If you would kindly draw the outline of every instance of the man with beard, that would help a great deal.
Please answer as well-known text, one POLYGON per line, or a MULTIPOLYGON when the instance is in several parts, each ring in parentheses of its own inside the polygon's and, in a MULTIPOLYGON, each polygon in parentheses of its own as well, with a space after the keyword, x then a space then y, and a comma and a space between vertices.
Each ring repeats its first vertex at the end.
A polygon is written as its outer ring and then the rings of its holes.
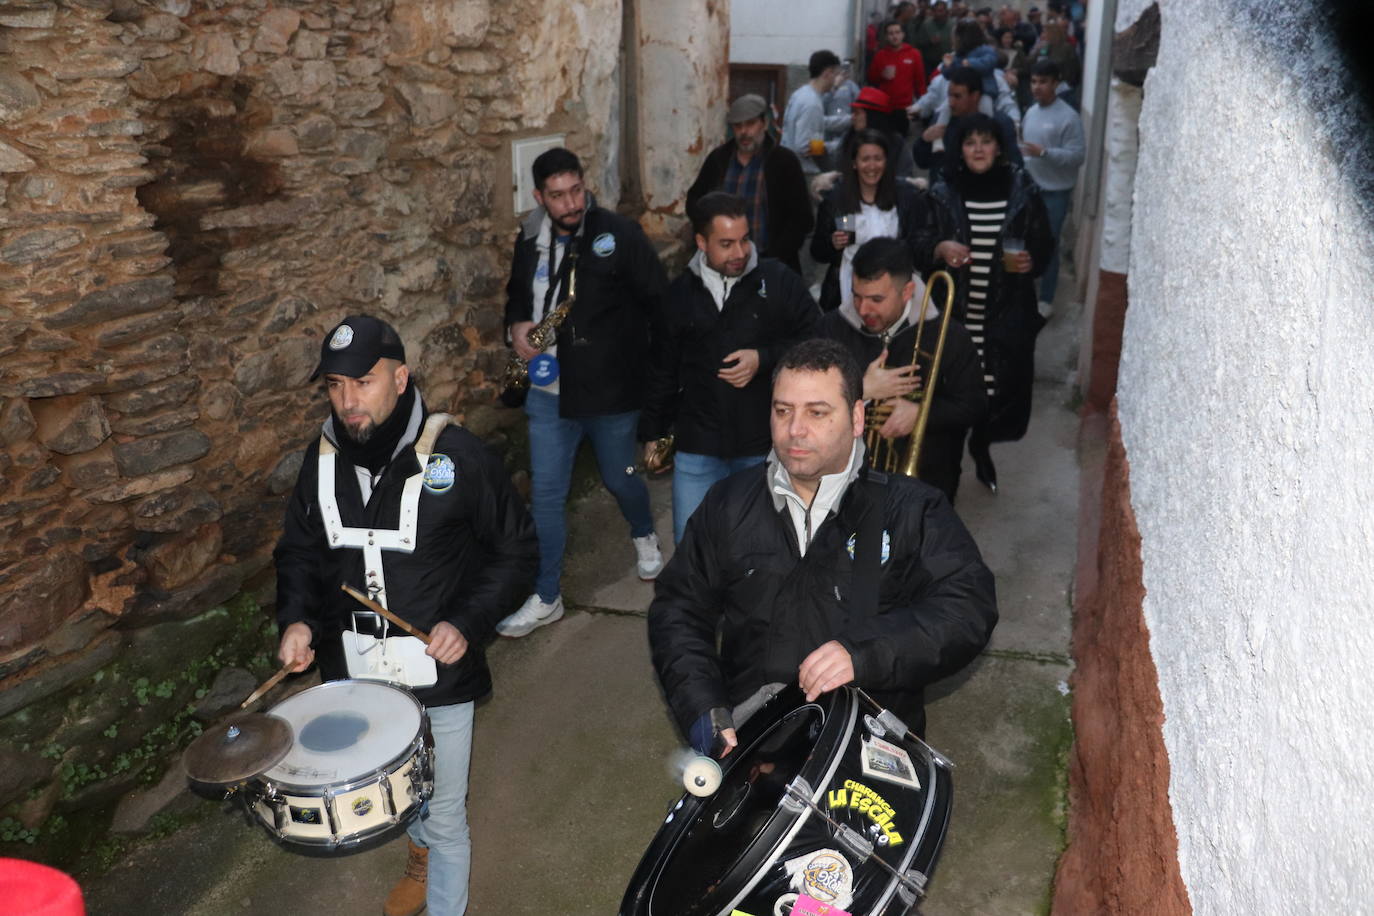
POLYGON ((639 579, 651 581, 663 566, 646 484, 634 470, 638 451, 635 434, 648 364, 650 320, 667 284, 661 263, 641 228, 634 222, 599 206, 585 188, 581 163, 569 149, 555 148, 541 154, 532 165, 537 207, 525 218, 515 245, 504 317, 512 347, 518 356, 529 361, 530 388, 524 405, 528 420, 531 467, 531 509, 539 539, 540 565, 534 591, 518 611, 498 625, 500 635, 517 638, 562 617, 561 576, 566 539, 565 509, 577 450, 584 436, 591 442, 603 483, 615 498, 629 528, 639 579), (530 345, 529 332, 572 295, 572 301, 550 347, 540 352, 530 345))
POLYGON ((924 732, 923 687, 962 668, 982 650, 997 619, 993 578, 967 530, 938 491, 916 480, 864 469, 862 375, 858 362, 836 341, 812 338, 792 348, 778 363, 772 384, 771 433, 773 448, 765 466, 739 472, 713 487, 688 523, 685 537, 657 582, 647 621, 652 658, 666 697, 682 730, 699 752, 722 756, 737 743, 731 709, 770 684, 797 683, 808 699, 851 683, 864 689, 903 718, 918 735, 924 732))
POLYGON ((426 707, 434 742, 434 792, 424 811, 410 826, 410 853, 405 875, 384 904, 386 916, 412 916, 427 906, 431 916, 458 916, 466 910, 470 855, 466 803, 474 702, 490 692, 491 680, 483 649, 500 621, 526 594, 538 561, 533 524, 501 464, 476 437, 452 423, 446 414, 429 412, 413 383, 400 338, 391 326, 373 317, 354 315, 335 326, 325 338, 314 379, 322 375, 332 412, 307 452, 287 508, 283 533, 274 553, 278 582, 276 615, 281 631, 279 660, 301 672, 318 656, 325 680, 368 674, 365 656, 347 650, 343 634, 365 610, 340 590, 350 584, 432 637, 424 655, 434 659, 434 674, 408 680, 416 699, 426 707))
MULTIPOLYGON (((878 431, 898 456, 906 453, 920 406, 908 397, 921 388, 939 339, 941 315, 933 302, 945 293, 938 283, 922 324, 919 311, 924 289, 916 274, 910 246, 899 239, 878 237, 860 246, 853 259, 852 302, 824 315, 816 333, 843 344, 865 368, 862 397, 872 406, 887 403, 892 411, 878 431), (919 323, 921 360, 912 361, 919 323)), ((940 489, 953 504, 959 482, 964 441, 970 427, 984 417, 988 407, 979 357, 969 332, 957 321, 950 321, 918 467, 918 478, 940 489)))
POLYGON ((689 218, 695 222, 695 206, 704 195, 720 189, 744 199, 748 207, 753 244, 763 256, 779 260, 795 271, 800 272, 799 250, 815 223, 801 162, 792 151, 780 146, 768 132, 768 105, 762 97, 750 94, 739 97, 731 105, 726 117, 734 136, 708 154, 695 181, 687 193, 686 207, 689 218))
POLYGON ((760 259, 749 238, 748 206, 742 198, 723 192, 711 192, 696 203, 694 225, 697 253, 673 284, 656 316, 648 395, 639 426, 639 437, 650 449, 657 440, 673 434, 677 450, 673 479, 674 538, 680 541, 689 517, 713 483, 739 470, 763 463, 768 450, 769 379, 775 362, 793 343, 809 337, 820 312, 799 275, 775 259, 760 259))

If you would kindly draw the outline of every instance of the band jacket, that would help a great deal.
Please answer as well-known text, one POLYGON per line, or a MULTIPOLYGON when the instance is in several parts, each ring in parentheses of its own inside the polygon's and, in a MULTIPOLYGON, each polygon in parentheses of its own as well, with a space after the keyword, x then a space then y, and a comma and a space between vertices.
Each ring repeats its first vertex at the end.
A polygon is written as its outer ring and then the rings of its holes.
POLYGON ((767 683, 797 683, 799 666, 806 656, 828 640, 838 640, 852 656, 856 685, 870 691, 920 732, 924 724, 923 687, 960 669, 983 649, 997 620, 994 581, 969 533, 939 491, 916 480, 888 474, 877 498, 872 484, 851 483, 834 513, 821 522, 805 555, 800 554, 795 527, 771 494, 766 465, 737 473, 713 486, 688 523, 684 539, 658 579, 647 622, 653 662, 674 715, 684 731, 711 708, 735 706, 767 683), (889 556, 881 566, 877 612, 865 614, 849 606, 854 566, 848 546, 868 511, 882 511, 889 556))
MULTIPOLYGON (((771 135, 765 135, 759 154, 764 156, 763 172, 767 211, 767 244, 761 255, 766 258, 776 258, 800 274, 799 250, 814 225, 810 196, 800 161, 794 152, 779 145, 771 135)), ((736 154, 736 144, 733 138, 708 154, 695 181, 688 191, 686 203, 688 216, 692 219, 697 201, 708 193, 722 189, 731 157, 736 154)))
MULTIPOLYGON (((986 415, 988 404, 978 353, 966 327, 952 319, 949 325, 918 467, 920 479, 939 489, 953 502, 959 479, 964 441, 968 429, 986 415)), ((878 357, 883 348, 881 336, 867 331, 852 304, 823 315, 816 334, 842 343, 865 368, 878 357)), ((910 366, 917 325, 914 320, 920 297, 916 296, 908 309, 908 314, 899 320, 889 339, 886 368, 910 366)), ((941 316, 933 311, 921 326, 921 351, 933 355, 938 344, 941 316)), ((911 437, 907 436, 894 441, 893 447, 899 455, 905 453, 911 437)), ((919 362, 923 384, 931 361, 924 356, 919 362)), ((943 284, 936 284, 936 295, 942 292, 943 284)))
MULTIPOLYGON (((561 417, 601 416, 638 410, 642 405, 649 348, 650 320, 667 284, 659 257, 638 224, 597 205, 589 194, 583 225, 577 236, 578 256, 574 304, 556 335, 560 390, 559 405, 561 417)), ((533 319, 532 285, 539 256, 537 238, 546 211, 538 207, 523 223, 515 245, 504 316, 506 327, 533 319)))
MULTIPOLYGON (((836 230, 836 220, 841 210, 842 183, 837 182, 821 201, 810 249, 813 260, 829 265, 821 287, 820 304, 823 311, 829 312, 839 307, 842 300, 839 277, 844 251, 834 247, 832 237, 836 230)), ((926 194, 905 181, 897 181, 896 186, 896 206, 898 217, 898 238, 906 242, 914 252, 927 251, 933 247, 937 226, 932 208, 926 194)))
MULTIPOLYGON (((1030 418, 1036 337, 1046 322, 1037 309, 1036 281, 1056 252, 1045 207, 1036 184, 1024 170, 1013 167, 1006 214, 992 259, 985 318, 984 364, 986 372, 994 377, 988 421, 989 441, 1013 441, 1023 437, 1030 418), (1021 238, 1033 262, 1030 273, 1009 273, 1003 269, 1002 239, 1021 238)), ((939 182, 932 192, 940 240, 952 240, 968 245, 972 237, 965 203, 950 182, 939 182)), ((951 271, 956 281, 955 319, 963 320, 967 312, 967 296, 970 267, 951 268, 940 263, 934 266, 951 271)))
MULTIPOLYGON (((388 609, 425 632, 443 620, 458 628, 470 645, 456 665, 438 665, 438 681, 433 687, 414 689, 415 697, 426 706, 440 706, 478 699, 491 691, 491 679, 483 648, 491 640, 497 623, 512 612, 532 590, 539 553, 532 521, 503 467, 478 438, 460 427, 450 426, 440 434, 433 455, 449 457, 455 469, 452 485, 441 492, 421 487, 414 552, 384 551, 382 557, 388 609)), ((366 594, 363 551, 355 548, 329 549, 317 494, 319 440, 308 447, 297 482, 287 506, 284 531, 274 553, 278 580, 277 617, 281 630, 298 621, 310 625, 322 675, 327 679, 347 678, 340 633, 351 624, 351 612, 365 610, 339 588, 345 583, 366 594)), ((355 469, 341 451, 336 454, 335 493, 342 524, 348 527, 395 529, 399 524, 402 490, 407 478, 421 471, 413 446, 419 427, 418 415, 364 505, 355 469)), ((337 441, 330 418, 324 432, 332 443, 337 441)))
POLYGON ((639 440, 650 441, 673 433, 679 451, 722 458, 765 455, 771 446, 769 417, 774 366, 788 347, 811 336, 820 312, 800 276, 777 260, 764 259, 732 285, 720 310, 697 270, 700 254, 672 284, 655 319, 653 358, 650 362, 648 395, 639 423, 639 440), (747 386, 737 388, 716 376, 726 355, 740 349, 756 349, 759 354, 759 368, 747 386))

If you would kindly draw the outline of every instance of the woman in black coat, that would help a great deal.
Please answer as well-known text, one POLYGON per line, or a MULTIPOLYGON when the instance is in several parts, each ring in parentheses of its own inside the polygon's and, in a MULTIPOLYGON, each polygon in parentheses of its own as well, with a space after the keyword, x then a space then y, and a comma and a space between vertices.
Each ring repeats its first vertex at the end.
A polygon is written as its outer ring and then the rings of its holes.
POLYGON ((956 317, 966 325, 981 355, 990 403, 988 419, 972 429, 968 444, 978 479, 996 493, 996 474, 989 447, 992 442, 1017 441, 1024 435, 1030 418, 1036 336, 1046 321, 1038 313, 1035 283, 1055 251, 1046 210, 1035 182, 1023 170, 1008 164, 1000 144, 997 124, 981 113, 970 118, 963 134, 962 150, 950 151, 961 158, 951 180, 939 183, 932 193, 939 238, 931 253, 936 267, 945 266, 954 271, 957 285, 956 317))
POLYGON ((840 179, 821 201, 811 245, 812 259, 829 266, 821 290, 819 303, 823 311, 836 309, 850 298, 848 265, 858 247, 871 238, 885 236, 901 239, 914 248, 928 248, 933 242, 935 225, 926 195, 909 183, 895 179, 895 159, 890 153, 889 138, 880 131, 870 129, 854 133, 851 156, 840 179), (840 218, 848 216, 853 224, 848 230, 839 228, 840 218))

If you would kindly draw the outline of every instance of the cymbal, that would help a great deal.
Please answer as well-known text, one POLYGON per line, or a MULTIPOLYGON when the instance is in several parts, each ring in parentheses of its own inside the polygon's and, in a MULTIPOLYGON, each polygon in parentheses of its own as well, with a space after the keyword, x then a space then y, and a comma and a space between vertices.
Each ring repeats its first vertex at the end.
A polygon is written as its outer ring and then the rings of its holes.
POLYGON ((189 745, 183 757, 183 767, 191 781, 205 784, 229 785, 241 782, 265 772, 285 757, 294 740, 292 728, 286 720, 278 716, 262 713, 244 713, 214 724, 189 745))

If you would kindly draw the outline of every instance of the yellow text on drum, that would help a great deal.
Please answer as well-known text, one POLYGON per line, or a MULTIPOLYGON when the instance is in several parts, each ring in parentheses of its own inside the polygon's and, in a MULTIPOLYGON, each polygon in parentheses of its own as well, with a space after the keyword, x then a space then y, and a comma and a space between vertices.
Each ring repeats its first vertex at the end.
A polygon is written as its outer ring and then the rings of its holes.
POLYGON ((892 823, 895 813, 894 809, 877 793, 865 785, 854 780, 846 780, 843 788, 829 791, 827 796, 829 809, 845 808, 854 809, 868 816, 873 823, 880 827, 890 846, 896 847, 905 841, 892 823))

